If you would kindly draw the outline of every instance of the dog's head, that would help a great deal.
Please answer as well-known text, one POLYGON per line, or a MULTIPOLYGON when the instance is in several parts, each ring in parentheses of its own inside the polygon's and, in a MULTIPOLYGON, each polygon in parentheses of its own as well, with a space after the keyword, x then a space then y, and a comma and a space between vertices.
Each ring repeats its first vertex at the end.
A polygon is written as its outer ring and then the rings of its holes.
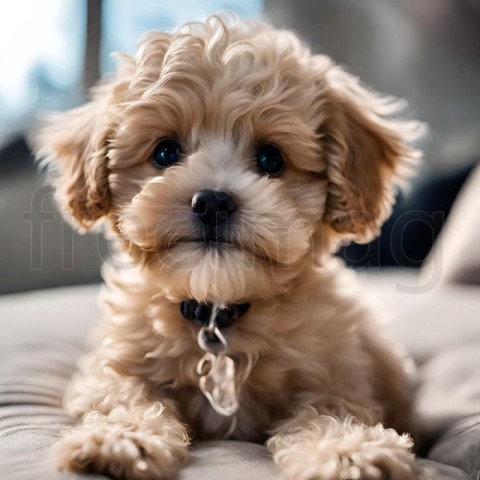
POLYGON ((142 39, 136 57, 121 56, 118 74, 95 89, 91 103, 61 115, 43 132, 41 153, 57 170, 57 196, 64 211, 84 230, 105 218, 134 260, 155 274, 160 288, 173 297, 231 301, 283 292, 318 251, 332 248, 332 237, 366 241, 376 234, 391 209, 393 186, 418 153, 407 145, 416 125, 390 120, 400 105, 369 91, 324 55, 314 55, 292 34, 255 22, 230 22, 214 15, 204 24, 191 24, 172 34, 151 32, 142 39))

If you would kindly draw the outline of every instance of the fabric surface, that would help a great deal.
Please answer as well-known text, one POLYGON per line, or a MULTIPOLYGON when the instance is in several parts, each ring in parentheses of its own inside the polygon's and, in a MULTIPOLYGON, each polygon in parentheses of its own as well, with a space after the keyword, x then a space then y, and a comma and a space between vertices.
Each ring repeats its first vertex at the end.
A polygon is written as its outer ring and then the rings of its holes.
POLYGON ((480 163, 469 177, 454 204, 450 215, 428 259, 424 268, 426 275, 430 275, 440 267, 442 272, 442 282, 451 282, 480 285, 480 163))
MULTIPOLYGON (((389 326, 393 335, 405 343, 419 364, 416 409, 419 424, 423 429, 428 450, 419 462, 437 480, 461 480, 475 478, 480 467, 480 323, 480 291, 474 288, 440 287, 427 289, 417 284, 415 276, 397 271, 360 277, 368 288, 396 318, 389 326)), ((107 478, 100 475, 80 475, 69 472, 56 472, 47 458, 48 448, 58 436, 61 428, 71 422, 60 408, 63 391, 75 367, 76 360, 85 348, 87 334, 99 315, 96 304, 97 286, 57 289, 0 297, 0 480, 98 480, 107 478)), ((263 446, 242 442, 221 441, 200 443, 192 448, 190 465, 178 475, 180 480, 263 480, 278 479, 278 474, 263 446)))

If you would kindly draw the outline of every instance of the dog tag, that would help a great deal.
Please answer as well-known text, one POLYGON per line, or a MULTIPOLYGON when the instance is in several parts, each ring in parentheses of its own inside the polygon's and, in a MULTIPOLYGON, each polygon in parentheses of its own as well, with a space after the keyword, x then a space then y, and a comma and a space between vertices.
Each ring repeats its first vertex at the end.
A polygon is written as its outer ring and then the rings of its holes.
POLYGON ((238 398, 235 385, 235 365, 233 359, 224 354, 216 356, 208 351, 197 364, 197 374, 200 374, 199 385, 200 389, 216 412, 221 415, 230 417, 236 413, 239 407, 238 398))
POLYGON ((227 340, 221 332, 216 322, 219 309, 218 305, 214 304, 212 308, 210 318, 207 325, 204 325, 200 330, 198 336, 198 344, 206 353, 200 360, 196 367, 196 371, 199 376, 199 387, 214 409, 218 414, 229 417, 235 414, 239 407, 238 397, 235 384, 235 364, 232 358, 228 357, 225 353, 227 349, 227 340))

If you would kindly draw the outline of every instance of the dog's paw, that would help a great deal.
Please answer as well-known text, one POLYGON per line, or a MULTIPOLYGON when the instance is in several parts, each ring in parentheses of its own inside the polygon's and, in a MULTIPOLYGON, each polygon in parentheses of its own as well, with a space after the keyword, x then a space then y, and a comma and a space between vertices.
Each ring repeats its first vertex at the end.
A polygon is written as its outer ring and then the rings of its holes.
POLYGON ((378 446, 373 446, 366 450, 358 450, 339 452, 332 451, 314 452, 298 454, 295 458, 291 457, 290 461, 282 466, 283 480, 414 480, 418 478, 413 455, 403 450, 399 450, 378 446))
POLYGON ((359 425, 350 425, 350 431, 346 431, 343 435, 320 438, 313 442, 311 432, 305 432, 306 438, 302 439, 296 436, 296 442, 286 445, 275 453, 274 457, 277 464, 282 470, 283 480, 415 480, 419 478, 419 470, 415 462, 415 456, 411 453, 412 441, 408 435, 400 435, 392 429, 385 429, 380 425, 373 427, 367 427, 359 425))
POLYGON ((53 446, 51 453, 54 461, 59 469, 86 472, 106 473, 117 479, 140 480, 157 480, 173 478, 187 461, 188 451, 185 444, 176 444, 169 439, 149 432, 126 430, 110 424, 96 425, 91 424, 75 427, 68 432, 53 446))

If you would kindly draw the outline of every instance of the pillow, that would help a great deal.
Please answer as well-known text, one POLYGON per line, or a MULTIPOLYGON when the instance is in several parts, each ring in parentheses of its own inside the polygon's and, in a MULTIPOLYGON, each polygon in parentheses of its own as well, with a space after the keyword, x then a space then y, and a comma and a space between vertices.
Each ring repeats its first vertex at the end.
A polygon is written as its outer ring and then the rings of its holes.
POLYGON ((423 269, 422 275, 426 278, 436 279, 440 282, 449 282, 480 285, 480 164, 472 172, 464 185, 453 206, 450 215, 427 260, 423 269))
MULTIPOLYGON (((96 304, 98 286, 54 289, 0 297, 0 480, 109 480, 105 475, 81 475, 70 472, 57 472, 47 458, 48 447, 58 438, 61 429, 73 421, 61 410, 61 401, 65 387, 72 375, 77 360, 86 347, 87 332, 97 321, 99 314, 96 304)), ((423 300, 422 305, 415 303, 412 296, 393 292, 388 303, 398 314, 396 337, 406 341, 407 346, 414 350, 413 339, 424 339, 422 343, 429 355, 423 354, 419 344, 416 356, 430 359, 420 366, 417 408, 421 416, 426 417, 432 436, 432 455, 417 460, 434 480, 466 480, 474 478, 480 465, 479 420, 474 412, 480 411, 479 349, 480 341, 480 325, 475 330, 476 322, 468 323, 471 316, 468 309, 463 309, 464 321, 456 317, 457 335, 448 334, 449 344, 440 334, 441 343, 427 342, 432 325, 428 320, 434 315, 438 321, 434 331, 446 333, 452 317, 451 312, 437 298, 442 297, 447 303, 462 302, 453 286, 438 295, 433 292, 423 300), (463 420, 466 415, 472 416, 468 421, 463 420), (438 323, 446 323, 443 329, 438 323)), ((178 480, 274 480, 280 476, 264 446, 246 442, 218 441, 197 443, 192 449, 189 466, 179 474, 178 480)), ((390 280, 383 275, 378 280, 377 291, 381 294, 390 280)))

